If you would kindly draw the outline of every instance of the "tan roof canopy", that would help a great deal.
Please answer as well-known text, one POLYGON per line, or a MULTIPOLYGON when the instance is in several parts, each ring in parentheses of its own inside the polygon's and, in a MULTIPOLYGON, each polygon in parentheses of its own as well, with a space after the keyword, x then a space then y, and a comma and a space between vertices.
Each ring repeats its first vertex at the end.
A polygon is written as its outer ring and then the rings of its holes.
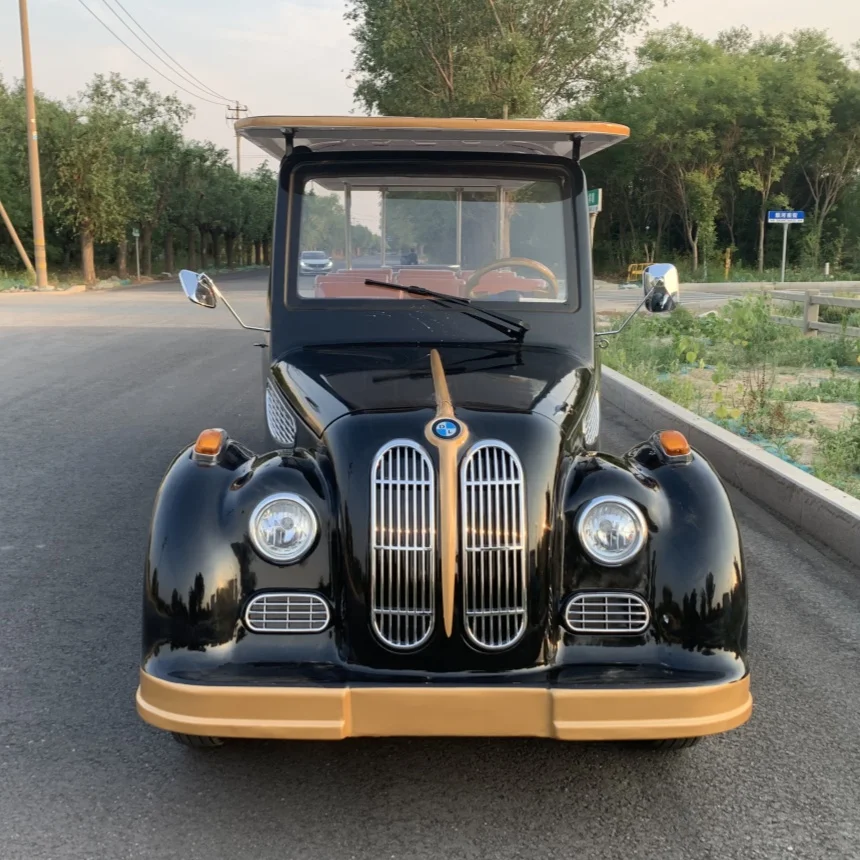
POLYGON ((293 146, 306 146, 316 151, 421 150, 471 151, 572 156, 574 138, 580 139, 580 157, 586 157, 629 137, 629 128, 620 124, 597 122, 561 122, 545 120, 504 120, 461 118, 345 117, 319 116, 315 117, 268 116, 246 118, 236 123, 236 130, 271 156, 279 160, 287 153, 289 137, 293 146))

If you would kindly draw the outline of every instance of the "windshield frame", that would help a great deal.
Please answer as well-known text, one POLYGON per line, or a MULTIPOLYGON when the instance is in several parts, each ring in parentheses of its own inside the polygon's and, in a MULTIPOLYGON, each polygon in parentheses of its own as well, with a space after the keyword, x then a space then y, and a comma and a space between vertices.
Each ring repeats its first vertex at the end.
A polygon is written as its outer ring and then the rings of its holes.
POLYGON ((282 180, 287 179, 289 184, 285 189, 288 209, 284 253, 285 274, 284 305, 292 310, 305 309, 347 310, 351 309, 414 312, 418 306, 432 312, 439 308, 425 299, 407 296, 397 301, 387 301, 374 298, 339 299, 302 297, 298 292, 299 278, 300 240, 304 189, 311 180, 321 177, 358 176, 381 180, 393 175, 437 175, 443 179, 452 175, 486 178, 549 180, 559 185, 562 193, 565 243, 566 295, 564 300, 555 302, 514 302, 494 300, 469 300, 477 307, 517 313, 575 313, 582 308, 582 255, 590 255, 590 247, 583 246, 577 199, 585 191, 582 175, 570 159, 475 153, 466 157, 461 152, 414 153, 351 153, 305 156, 288 171, 282 171, 282 180))

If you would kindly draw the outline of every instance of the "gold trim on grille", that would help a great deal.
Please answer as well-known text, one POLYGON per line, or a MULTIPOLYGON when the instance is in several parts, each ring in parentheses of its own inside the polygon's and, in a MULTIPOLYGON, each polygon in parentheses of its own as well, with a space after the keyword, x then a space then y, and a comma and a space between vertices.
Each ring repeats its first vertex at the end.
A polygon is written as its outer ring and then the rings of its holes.
POLYGON ((457 460, 459 448, 467 442, 469 434, 468 427, 461 421, 457 420, 461 431, 455 438, 441 439, 431 431, 435 422, 444 418, 455 420, 453 405, 439 352, 434 348, 430 353, 431 369, 437 408, 435 417, 425 428, 425 437, 439 452, 439 470, 440 548, 443 618, 446 636, 450 638, 453 632, 457 563, 457 549, 459 541, 457 517, 457 460))

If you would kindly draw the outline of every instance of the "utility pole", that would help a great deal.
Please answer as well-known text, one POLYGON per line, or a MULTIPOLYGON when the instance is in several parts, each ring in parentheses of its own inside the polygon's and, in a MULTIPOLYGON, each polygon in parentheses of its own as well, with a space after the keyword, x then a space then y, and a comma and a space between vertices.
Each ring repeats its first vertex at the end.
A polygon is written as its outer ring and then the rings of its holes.
POLYGON ((19 7, 26 103, 27 127, 34 247, 36 284, 38 289, 47 289, 48 285, 40 172, 37 128, 28 17, 27 0, 19 0, 19 7))
MULTIPOLYGON (((242 105, 237 101, 233 107, 228 108, 228 112, 226 115, 226 119, 235 123, 241 118, 241 114, 247 113, 248 109, 246 105, 242 105)), ((241 174, 240 151, 240 142, 241 138, 238 132, 236 132, 236 170, 237 174, 241 174)))

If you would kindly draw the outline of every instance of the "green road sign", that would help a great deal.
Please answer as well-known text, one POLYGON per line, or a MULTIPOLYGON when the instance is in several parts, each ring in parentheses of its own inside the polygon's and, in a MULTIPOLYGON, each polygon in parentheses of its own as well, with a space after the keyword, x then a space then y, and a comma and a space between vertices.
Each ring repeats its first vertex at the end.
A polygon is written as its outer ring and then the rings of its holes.
POLYGON ((138 238, 140 234, 140 232, 138 228, 134 227, 133 229, 132 227, 132 235, 134 238, 138 238))
POLYGON ((589 189, 587 196, 588 198, 588 206, 589 214, 596 214, 602 211, 602 189, 598 188, 596 189, 589 189))

